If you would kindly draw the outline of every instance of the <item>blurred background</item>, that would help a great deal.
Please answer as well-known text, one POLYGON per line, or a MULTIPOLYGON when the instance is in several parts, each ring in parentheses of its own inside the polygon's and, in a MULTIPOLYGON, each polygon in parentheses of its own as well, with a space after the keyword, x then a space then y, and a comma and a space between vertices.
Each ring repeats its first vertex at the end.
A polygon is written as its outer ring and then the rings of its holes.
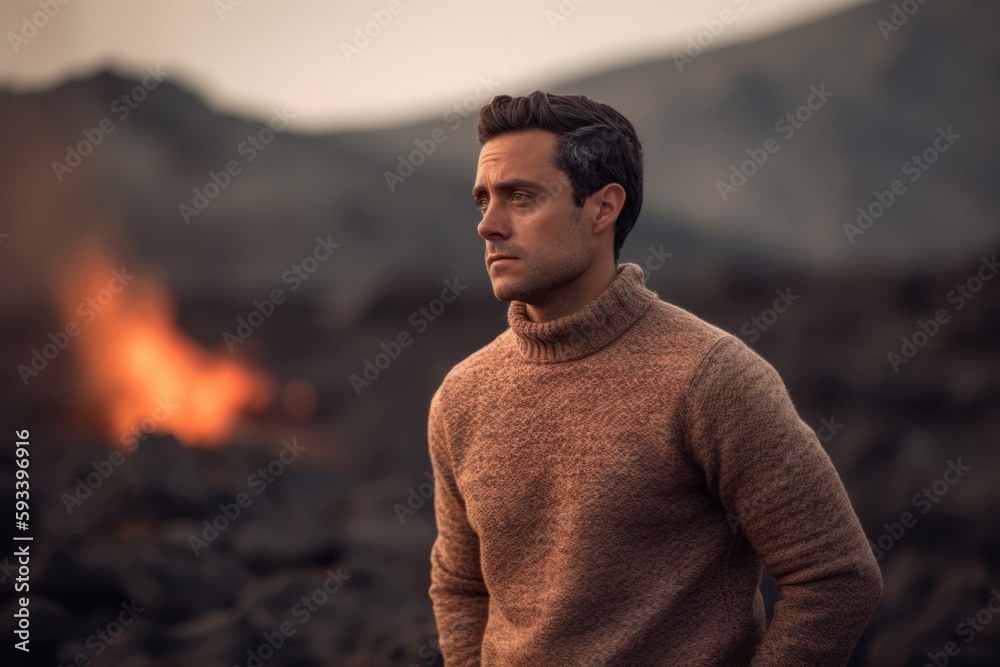
MULTIPOLYGON (((803 419, 815 428, 840 473, 884 572, 885 594, 851 659, 851 665, 999 664, 1000 628, 987 604, 1000 602, 1000 452, 1000 280, 995 280, 1000 224, 1000 6, 986 1, 812 2, 738 0, 691 3, 516 2, 500 6, 368 1, 350 7, 311 2, 94 3, 14 0, 0 9, 6 44, 0 48, 0 422, 0 497, 14 505, 19 439, 28 437, 30 526, 5 525, 0 570, 4 665, 440 665, 429 596, 429 554, 435 531, 426 420, 430 397, 450 367, 506 329, 506 304, 493 298, 469 192, 477 171, 477 110, 495 94, 581 93, 612 105, 634 122, 646 153, 644 208, 620 261, 639 263, 659 296, 742 338, 779 370, 803 419), (30 655, 13 650, 19 601, 15 534, 30 535, 30 655), (452 304, 438 300, 454 284, 463 286, 452 304)), ((761 583, 770 613, 779 594, 766 576, 761 583)))

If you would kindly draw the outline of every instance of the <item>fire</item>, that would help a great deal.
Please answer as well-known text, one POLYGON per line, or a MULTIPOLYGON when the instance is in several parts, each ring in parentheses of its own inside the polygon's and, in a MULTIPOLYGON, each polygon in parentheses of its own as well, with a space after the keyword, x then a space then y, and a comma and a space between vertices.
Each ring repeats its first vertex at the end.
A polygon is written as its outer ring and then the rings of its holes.
POLYGON ((268 375, 250 369, 224 352, 207 351, 186 337, 174 324, 174 304, 168 293, 149 279, 139 280, 133 267, 115 266, 99 253, 90 252, 66 271, 60 286, 60 301, 64 317, 78 324, 80 332, 72 346, 79 360, 86 400, 96 408, 115 443, 124 443, 139 434, 169 432, 186 445, 216 446, 226 441, 243 409, 264 407, 271 400, 272 380, 268 375))

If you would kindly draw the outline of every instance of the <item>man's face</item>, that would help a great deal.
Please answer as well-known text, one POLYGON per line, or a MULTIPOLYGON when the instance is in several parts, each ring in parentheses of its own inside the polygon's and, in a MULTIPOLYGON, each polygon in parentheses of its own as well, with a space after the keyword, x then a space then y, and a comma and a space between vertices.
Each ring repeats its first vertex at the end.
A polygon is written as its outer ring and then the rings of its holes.
POLYGON ((533 128, 494 137, 484 144, 480 154, 473 197, 483 216, 476 231, 485 239, 487 268, 496 298, 502 301, 518 300, 533 304, 543 304, 554 290, 574 280, 587 271, 593 258, 592 237, 587 228, 586 205, 581 209, 573 205, 571 184, 566 174, 553 165, 556 141, 555 133, 533 128), (514 258, 491 261, 493 255, 508 255, 514 258))

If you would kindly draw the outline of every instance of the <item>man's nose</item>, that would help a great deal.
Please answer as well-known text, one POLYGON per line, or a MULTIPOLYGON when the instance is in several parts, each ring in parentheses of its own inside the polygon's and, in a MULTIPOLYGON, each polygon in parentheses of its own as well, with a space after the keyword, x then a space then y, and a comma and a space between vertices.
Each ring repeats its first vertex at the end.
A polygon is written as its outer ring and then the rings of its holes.
POLYGON ((482 219, 477 228, 477 232, 482 238, 487 239, 499 237, 506 238, 509 234, 509 225, 503 212, 501 207, 495 203, 489 203, 486 208, 482 219))

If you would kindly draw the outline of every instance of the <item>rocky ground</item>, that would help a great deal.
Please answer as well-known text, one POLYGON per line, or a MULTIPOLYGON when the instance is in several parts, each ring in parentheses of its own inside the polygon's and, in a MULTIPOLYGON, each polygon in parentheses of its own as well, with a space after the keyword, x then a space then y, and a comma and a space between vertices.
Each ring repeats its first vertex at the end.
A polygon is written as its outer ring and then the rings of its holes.
MULTIPOLYGON (((428 554, 435 534, 424 430, 428 398, 449 367, 503 329, 504 307, 489 297, 458 304, 359 397, 346 378, 404 323, 414 302, 406 290, 380 301, 360 322, 333 337, 322 333, 309 306, 294 309, 259 332, 259 362, 279 376, 307 378, 318 388, 319 404, 313 418, 295 422, 274 409, 249 416, 223 448, 186 448, 169 436, 151 435, 120 457, 72 406, 77 398, 68 389, 73 364, 53 365, 51 381, 33 392, 5 386, 4 422, 32 428, 33 557, 31 567, 32 660, 35 664, 160 665, 440 665, 429 598, 428 554)), ((985 625, 968 644, 955 626, 984 606, 1000 579, 1000 539, 992 517, 1000 497, 998 443, 1000 284, 988 284, 958 311, 945 301, 949 290, 975 272, 978 259, 946 275, 919 277, 858 276, 842 279, 732 271, 696 287, 677 282, 650 283, 663 297, 736 334, 773 304, 775 290, 788 288, 799 298, 765 330, 758 329, 752 345, 782 373, 803 419, 818 429, 826 418, 841 426, 823 443, 841 473, 864 527, 881 554, 886 593, 852 659, 852 665, 914 666, 952 641, 959 643, 962 665, 995 665, 1000 625, 985 625), (951 319, 895 374, 886 356, 939 308, 950 308, 951 319), (958 460, 970 470, 932 503, 913 499, 958 460), (915 518, 902 532, 893 527, 907 511, 915 518)), ((225 305, 182 299, 181 322, 195 335, 228 320, 225 305)), ((6 448, 0 454, 0 496, 13 496, 13 454, 6 448)), ((4 328, 4 349, 22 349, 39 325, 4 328)), ((2 594, 4 636, 10 636, 15 600, 8 584, 2 594)), ((774 586, 764 581, 770 609, 774 586)))

